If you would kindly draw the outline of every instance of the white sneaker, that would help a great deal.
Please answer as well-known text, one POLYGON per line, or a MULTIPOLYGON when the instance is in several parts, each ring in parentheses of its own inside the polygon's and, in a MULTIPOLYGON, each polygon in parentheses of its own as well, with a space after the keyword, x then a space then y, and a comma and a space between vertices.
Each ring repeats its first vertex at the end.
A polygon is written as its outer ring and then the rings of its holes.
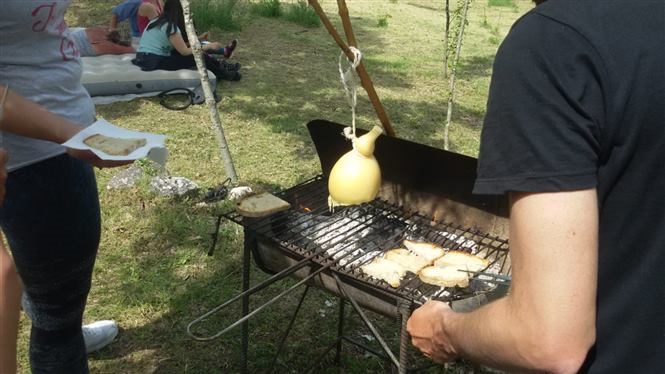
POLYGON ((101 320, 103 321, 98 321, 82 326, 82 332, 85 343, 87 353, 95 352, 111 343, 118 334, 118 326, 116 322, 112 320, 101 320))

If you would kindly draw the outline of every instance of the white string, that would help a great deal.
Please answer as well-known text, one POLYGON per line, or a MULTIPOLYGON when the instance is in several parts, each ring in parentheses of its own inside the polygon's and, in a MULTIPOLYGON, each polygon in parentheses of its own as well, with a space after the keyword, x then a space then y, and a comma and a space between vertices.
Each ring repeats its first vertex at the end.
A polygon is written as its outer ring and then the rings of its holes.
POLYGON ((357 82, 355 72, 356 67, 358 66, 362 58, 361 51, 350 45, 349 49, 352 53, 354 58, 351 62, 348 57, 344 60, 349 64, 346 70, 343 69, 342 64, 343 57, 346 57, 344 51, 341 52, 339 58, 338 65, 341 81, 350 104, 352 113, 352 133, 350 134, 345 129, 344 133, 347 138, 351 139, 355 138, 356 132, 356 127, 355 123, 356 115, 355 111, 357 100, 357 82))

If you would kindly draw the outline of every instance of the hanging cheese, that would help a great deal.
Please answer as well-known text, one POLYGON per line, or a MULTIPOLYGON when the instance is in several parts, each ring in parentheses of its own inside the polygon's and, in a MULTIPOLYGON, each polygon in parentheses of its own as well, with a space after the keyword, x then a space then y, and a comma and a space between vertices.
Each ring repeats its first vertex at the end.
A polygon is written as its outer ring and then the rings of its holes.
POLYGON ((353 140, 353 149, 342 156, 333 167, 328 180, 329 198, 329 206, 355 205, 371 201, 377 196, 381 185, 381 172, 378 163, 373 154, 377 137, 384 132, 379 126, 374 126, 369 132, 353 140))

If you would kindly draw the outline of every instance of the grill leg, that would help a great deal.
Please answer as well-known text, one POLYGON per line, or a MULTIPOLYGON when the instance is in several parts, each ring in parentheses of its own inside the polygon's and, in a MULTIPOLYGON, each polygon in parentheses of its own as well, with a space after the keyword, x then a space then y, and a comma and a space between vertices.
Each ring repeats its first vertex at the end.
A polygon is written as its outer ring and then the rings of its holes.
POLYGON ((208 251, 208 256, 212 256, 218 239, 220 224, 221 226, 222 214, 218 215, 216 223, 215 230, 211 235, 212 235, 212 243, 208 251))
MULTIPOLYGON (((251 247, 257 245, 255 236, 247 233, 247 230, 245 230, 242 272, 242 292, 248 291, 250 284, 250 275, 251 247)), ((241 373, 245 374, 248 373, 248 345, 249 323, 249 319, 241 323, 241 373)), ((249 293, 242 296, 242 304, 241 309, 243 318, 249 314, 249 293)))
POLYGON ((338 327, 338 331, 336 349, 335 360, 335 364, 339 367, 341 359, 342 339, 344 332, 345 307, 345 302, 344 298, 340 296, 339 301, 340 305, 339 306, 338 327))
POLYGON ((408 354, 408 350, 410 342, 410 337, 408 333, 406 328, 408 319, 411 313, 411 304, 406 301, 402 300, 398 302, 398 311, 400 316, 401 324, 400 339, 399 362, 399 373, 403 374, 407 373, 409 355, 408 354))

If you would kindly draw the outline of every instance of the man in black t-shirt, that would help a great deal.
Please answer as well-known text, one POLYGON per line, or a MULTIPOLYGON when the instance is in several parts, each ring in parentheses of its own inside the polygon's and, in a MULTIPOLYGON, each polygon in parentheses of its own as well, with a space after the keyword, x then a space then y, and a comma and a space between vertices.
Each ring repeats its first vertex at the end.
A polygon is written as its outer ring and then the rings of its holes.
POLYGON ((469 314, 453 313, 444 303, 430 301, 413 313, 407 325, 415 346, 439 363, 461 356, 487 365, 517 371, 612 373, 665 373, 665 0, 546 0, 516 22, 496 56, 481 144, 475 193, 510 195, 510 240, 513 282, 509 295, 469 314))

